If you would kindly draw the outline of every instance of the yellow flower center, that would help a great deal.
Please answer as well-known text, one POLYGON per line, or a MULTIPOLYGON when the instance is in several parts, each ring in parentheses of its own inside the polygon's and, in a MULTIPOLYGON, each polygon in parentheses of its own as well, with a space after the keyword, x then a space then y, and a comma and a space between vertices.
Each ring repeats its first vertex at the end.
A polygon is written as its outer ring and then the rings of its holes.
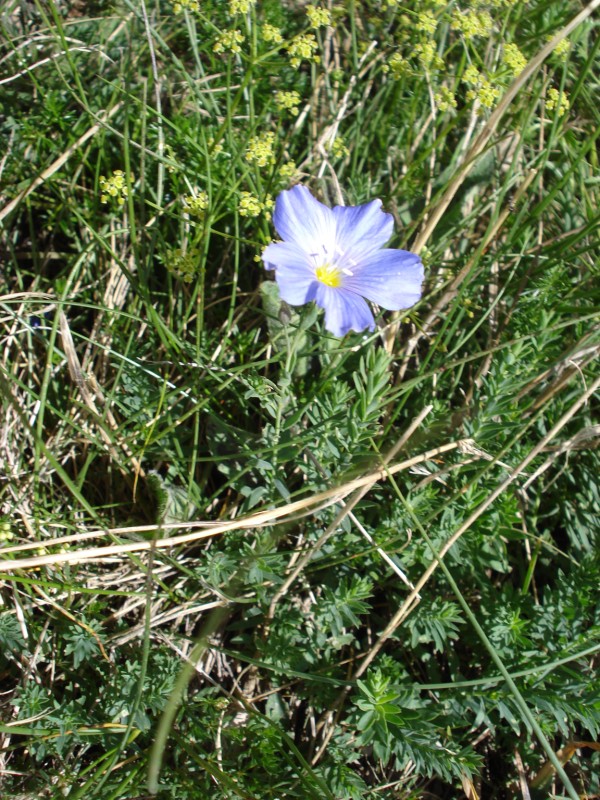
POLYGON ((332 288, 338 288, 341 284, 341 270, 329 263, 326 263, 316 268, 315 272, 317 280, 332 288))

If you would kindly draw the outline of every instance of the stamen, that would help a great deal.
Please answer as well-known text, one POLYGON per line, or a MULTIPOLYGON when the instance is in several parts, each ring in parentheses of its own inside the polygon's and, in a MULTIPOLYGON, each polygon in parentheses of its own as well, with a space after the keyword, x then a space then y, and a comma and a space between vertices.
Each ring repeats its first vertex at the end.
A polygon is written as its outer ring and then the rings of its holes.
POLYGON ((345 261, 349 261, 353 266, 357 266, 357 261, 348 254, 336 243, 335 251, 339 261, 343 260, 345 261))

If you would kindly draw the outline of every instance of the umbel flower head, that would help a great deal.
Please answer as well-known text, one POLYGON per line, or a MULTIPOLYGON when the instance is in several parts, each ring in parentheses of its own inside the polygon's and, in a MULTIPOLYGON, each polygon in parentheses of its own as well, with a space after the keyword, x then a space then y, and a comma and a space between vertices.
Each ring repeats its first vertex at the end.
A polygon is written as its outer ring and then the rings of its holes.
POLYGON ((274 270, 281 298, 291 305, 301 305, 312 301, 325 310, 325 328, 336 336, 342 336, 351 330, 358 332, 375 327, 373 314, 365 298, 388 310, 407 309, 420 299, 424 272, 420 257, 405 250, 384 248, 393 233, 393 216, 381 210, 382 202, 378 199, 359 206, 336 206, 331 209, 315 199, 306 187, 299 185, 279 193, 273 215, 274 225, 283 241, 269 244, 261 255, 267 269, 274 270))

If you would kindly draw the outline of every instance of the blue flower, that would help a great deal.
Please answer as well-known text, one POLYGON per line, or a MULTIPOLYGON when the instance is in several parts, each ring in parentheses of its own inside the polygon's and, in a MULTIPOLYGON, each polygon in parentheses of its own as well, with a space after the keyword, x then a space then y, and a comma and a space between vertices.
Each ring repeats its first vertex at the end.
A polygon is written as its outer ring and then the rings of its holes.
POLYGON ((359 206, 336 206, 332 209, 317 201, 306 187, 299 185, 280 193, 276 201, 273 219, 276 230, 283 240, 267 246, 261 255, 267 269, 274 270, 281 298, 291 305, 300 305, 312 301, 325 310, 325 326, 333 335, 342 336, 351 330, 358 332, 375 327, 373 314, 365 298, 388 310, 407 309, 420 299, 424 273, 421 261, 417 255, 404 250, 384 248, 393 233, 393 216, 381 210, 381 199, 359 206))

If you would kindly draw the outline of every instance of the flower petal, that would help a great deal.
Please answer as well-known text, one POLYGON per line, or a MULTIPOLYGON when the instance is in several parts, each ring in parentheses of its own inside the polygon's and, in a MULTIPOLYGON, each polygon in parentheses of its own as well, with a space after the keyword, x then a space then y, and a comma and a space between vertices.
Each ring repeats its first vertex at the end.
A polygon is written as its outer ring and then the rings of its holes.
POLYGON ((321 283, 317 283, 315 298, 316 304, 325 309, 325 328, 339 338, 352 330, 360 332, 366 329, 373 330, 375 326, 373 315, 364 299, 358 295, 339 288, 333 288, 321 283))
POLYGON ((262 258, 267 269, 275 269, 275 277, 278 285, 281 299, 292 305, 302 305, 314 299, 316 284, 315 274, 305 252, 293 243, 284 242, 269 244, 262 253, 262 258))
POLYGON ((335 222, 332 210, 314 198, 306 186, 298 185, 291 189, 282 191, 277 198, 273 215, 273 221, 276 229, 282 239, 296 244, 309 254, 329 254, 333 255, 335 243, 335 222))
POLYGON ((351 268, 351 262, 358 262, 383 247, 392 236, 394 223, 392 215, 381 210, 382 204, 381 200, 377 199, 366 204, 354 207, 335 206, 332 211, 336 224, 336 244, 338 251, 336 255, 341 256, 345 254, 350 263, 343 265, 351 268))
POLYGON ((408 308, 416 303, 421 297, 421 287, 424 277, 423 266, 419 257, 407 251, 394 249, 385 249, 374 254, 350 276, 344 276, 344 289, 354 292, 376 303, 384 309, 397 310, 408 308))
POLYGON ((303 248, 294 243, 288 242, 277 242, 269 244, 262 252, 261 257, 264 263, 266 269, 284 268, 298 271, 298 273, 309 272, 315 278, 315 270, 311 263, 307 254, 303 248))

